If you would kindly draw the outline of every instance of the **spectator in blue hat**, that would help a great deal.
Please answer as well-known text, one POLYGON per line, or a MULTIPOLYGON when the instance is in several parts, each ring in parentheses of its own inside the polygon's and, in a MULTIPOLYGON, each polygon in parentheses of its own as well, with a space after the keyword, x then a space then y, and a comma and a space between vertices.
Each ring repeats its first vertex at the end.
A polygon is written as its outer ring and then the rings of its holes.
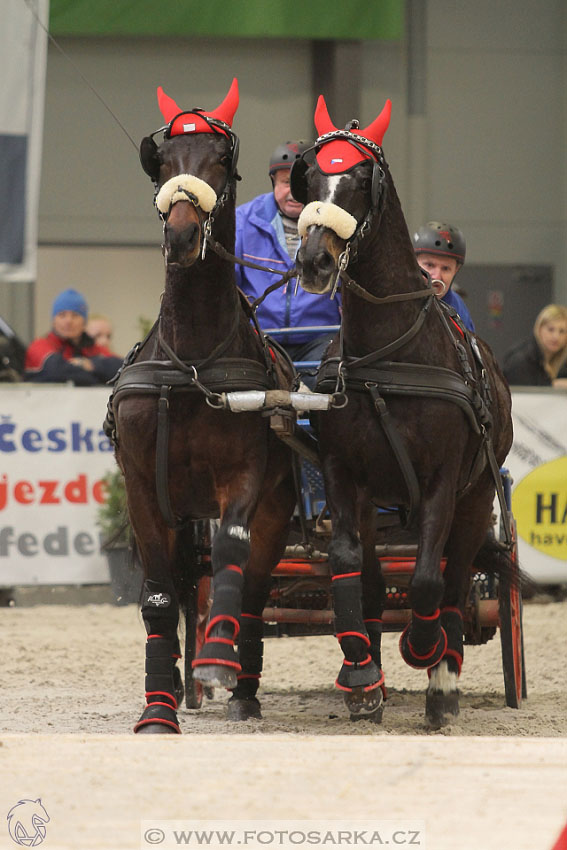
POLYGON ((73 289, 67 289, 59 294, 53 302, 52 315, 52 330, 45 336, 34 340, 27 348, 25 366, 25 380, 36 382, 71 382, 77 386, 90 386, 104 384, 113 377, 123 361, 106 347, 97 344, 86 332, 88 309, 86 300, 82 294, 73 289))

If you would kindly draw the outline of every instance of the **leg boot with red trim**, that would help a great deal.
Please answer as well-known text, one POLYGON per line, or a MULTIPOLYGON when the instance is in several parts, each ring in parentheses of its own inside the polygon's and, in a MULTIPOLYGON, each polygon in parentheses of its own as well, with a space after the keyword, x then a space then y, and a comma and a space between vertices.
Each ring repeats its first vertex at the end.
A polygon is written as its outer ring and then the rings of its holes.
POLYGON ((440 622, 440 612, 438 608, 432 615, 420 615, 414 609, 411 621, 402 632, 399 643, 400 653, 408 665, 418 669, 427 669, 438 664, 445 653, 447 646, 447 636, 440 622))
POLYGON ((239 658, 242 670, 237 675, 238 682, 228 703, 228 719, 238 721, 243 721, 262 718, 260 703, 256 696, 263 666, 263 622, 262 617, 243 612, 240 619, 240 630, 238 638, 239 658))
POLYGON ((144 583, 142 603, 142 614, 148 637, 146 644, 146 676, 145 680, 146 706, 134 730, 137 734, 179 734, 180 730, 176 713, 177 705, 174 669, 179 653, 177 630, 179 612, 175 590, 168 584, 146 579, 144 583))
POLYGON ((193 664, 195 679, 210 687, 223 687, 231 689, 237 686, 237 675, 241 670, 235 643, 240 627, 239 623, 244 575, 243 568, 248 559, 250 548, 248 532, 243 526, 232 524, 221 528, 215 537, 212 554, 213 570, 213 602, 205 635, 205 642, 193 664))
POLYGON ((437 666, 429 670, 429 685, 426 696, 426 705, 425 712, 426 718, 430 725, 436 728, 448 725, 459 713, 459 699, 458 680, 461 671, 463 656, 463 618, 460 610, 455 607, 446 607, 441 609, 440 622, 447 635, 447 649, 442 659, 437 666))
POLYGON ((344 694, 344 701, 352 719, 368 719, 380 723, 382 716, 383 693, 381 689, 384 682, 384 675, 375 662, 370 651, 371 643, 362 615, 360 572, 333 575, 332 582, 336 634, 344 654, 345 658, 335 684, 344 694))

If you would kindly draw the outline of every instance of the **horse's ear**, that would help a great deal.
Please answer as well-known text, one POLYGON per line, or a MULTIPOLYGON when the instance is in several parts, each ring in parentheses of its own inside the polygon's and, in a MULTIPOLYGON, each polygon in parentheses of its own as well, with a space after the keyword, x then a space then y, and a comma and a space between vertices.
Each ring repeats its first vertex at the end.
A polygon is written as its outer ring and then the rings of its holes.
POLYGON ((156 144, 151 135, 143 138, 140 146, 139 153, 141 164, 143 169, 155 183, 158 180, 160 167, 159 160, 157 153, 158 149, 156 144))

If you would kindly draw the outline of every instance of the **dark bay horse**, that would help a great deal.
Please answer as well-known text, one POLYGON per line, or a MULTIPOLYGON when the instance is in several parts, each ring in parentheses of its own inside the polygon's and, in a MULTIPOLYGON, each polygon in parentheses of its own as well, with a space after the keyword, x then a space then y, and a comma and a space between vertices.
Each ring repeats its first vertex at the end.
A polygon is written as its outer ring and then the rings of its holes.
POLYGON ((435 299, 430 281, 419 269, 401 207, 381 146, 390 115, 390 103, 365 131, 354 120, 342 131, 333 126, 321 97, 314 117, 318 133, 312 163, 299 159, 291 174, 292 194, 306 205, 298 222, 302 240, 297 263, 302 286, 309 292, 330 293, 340 282, 343 308, 341 336, 333 342, 319 371, 317 390, 344 389, 349 404, 317 416, 316 427, 333 530, 330 552, 336 631, 345 659, 337 680, 352 716, 380 720, 383 678, 380 657, 384 584, 375 554, 375 507, 399 506, 418 536, 417 558, 410 589, 411 621, 400 637, 400 650, 407 663, 430 672, 425 714, 435 725, 458 713, 457 683, 463 656, 463 611, 469 595, 472 563, 488 539, 495 492, 500 486, 498 471, 512 442, 510 393, 492 353, 484 343, 467 334, 457 316, 435 299))
MULTIPOLYGON (((280 364, 250 321, 250 313, 235 285, 234 264, 220 249, 233 253, 235 233, 235 189, 238 140, 230 127, 239 99, 236 79, 226 98, 213 113, 195 109, 183 112, 160 88, 157 96, 166 123, 163 140, 158 146, 151 135, 143 139, 140 149, 141 164, 155 185, 157 206, 162 219, 165 284, 158 321, 145 341, 134 349, 115 386, 111 404, 117 446, 116 457, 125 477, 130 519, 145 572, 142 613, 148 636, 146 647, 146 707, 134 731, 148 733, 179 733, 176 694, 179 607, 183 588, 198 583, 189 558, 195 521, 218 516, 221 522, 212 544, 213 600, 204 645, 194 663, 194 677, 205 685, 233 688, 228 714, 235 720, 260 715, 256 694, 262 663, 262 612, 268 594, 271 571, 282 554, 295 501, 289 451, 271 431, 268 419, 255 412, 235 414, 215 407, 222 391, 287 388, 280 364)), ((186 629, 197 627, 188 617, 186 629)))

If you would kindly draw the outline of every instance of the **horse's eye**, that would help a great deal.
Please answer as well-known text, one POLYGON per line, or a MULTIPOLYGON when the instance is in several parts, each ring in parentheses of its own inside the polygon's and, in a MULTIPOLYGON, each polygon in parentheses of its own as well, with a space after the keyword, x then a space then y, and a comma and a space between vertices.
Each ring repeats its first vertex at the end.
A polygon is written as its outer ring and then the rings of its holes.
POLYGON ((230 158, 228 154, 225 154, 225 155, 221 157, 220 162, 222 165, 228 167, 230 163, 230 158))

